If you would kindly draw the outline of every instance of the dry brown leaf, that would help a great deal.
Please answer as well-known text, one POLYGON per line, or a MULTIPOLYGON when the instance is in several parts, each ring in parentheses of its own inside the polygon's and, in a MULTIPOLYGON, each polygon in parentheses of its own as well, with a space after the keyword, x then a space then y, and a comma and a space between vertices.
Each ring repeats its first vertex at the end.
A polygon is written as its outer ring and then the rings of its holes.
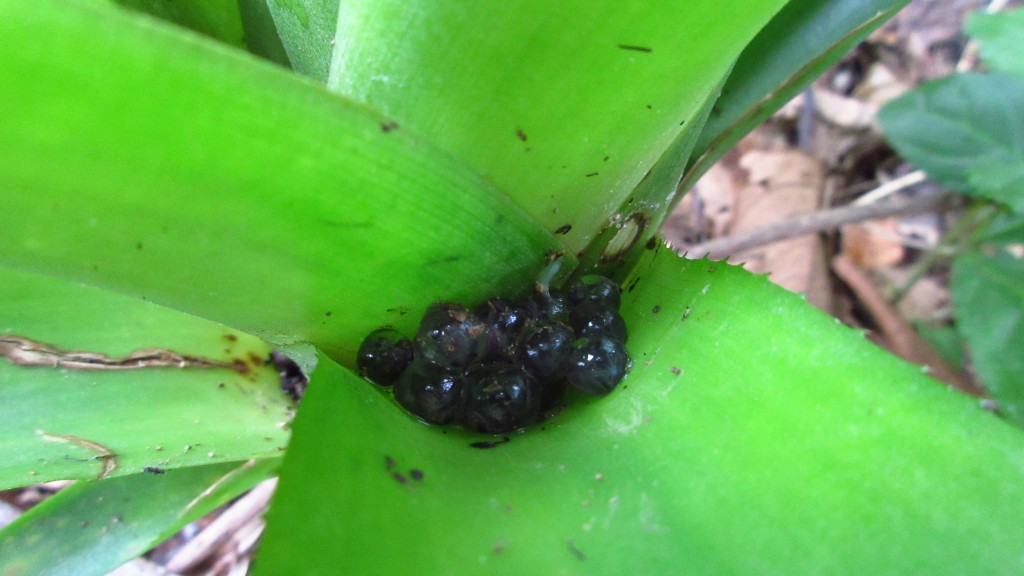
POLYGON ((901 261, 904 255, 904 249, 899 240, 898 228, 899 224, 899 218, 888 218, 886 219, 848 225, 841 227, 841 239, 842 245, 841 252, 860 268, 869 270, 896 265, 901 261))
MULTIPOLYGON (((747 171, 748 185, 740 190, 732 232, 736 233, 761 227, 798 214, 805 214, 818 209, 823 181, 823 171, 820 161, 795 149, 767 151, 753 151, 745 153, 738 164, 747 171)), ((769 272, 774 282, 792 291, 807 294, 808 301, 825 310, 831 309, 831 292, 828 281, 827 267, 819 238, 815 235, 807 235, 760 247, 734 255, 732 262, 743 262, 753 272, 769 272)))

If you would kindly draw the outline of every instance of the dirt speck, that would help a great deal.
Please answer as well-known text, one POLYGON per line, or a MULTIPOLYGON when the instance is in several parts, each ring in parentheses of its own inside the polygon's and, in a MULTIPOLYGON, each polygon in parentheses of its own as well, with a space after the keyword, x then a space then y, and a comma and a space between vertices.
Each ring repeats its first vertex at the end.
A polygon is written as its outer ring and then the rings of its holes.
POLYGON ((617 47, 622 50, 633 51, 644 53, 651 53, 653 50, 649 47, 635 45, 623 44, 618 44, 617 47))

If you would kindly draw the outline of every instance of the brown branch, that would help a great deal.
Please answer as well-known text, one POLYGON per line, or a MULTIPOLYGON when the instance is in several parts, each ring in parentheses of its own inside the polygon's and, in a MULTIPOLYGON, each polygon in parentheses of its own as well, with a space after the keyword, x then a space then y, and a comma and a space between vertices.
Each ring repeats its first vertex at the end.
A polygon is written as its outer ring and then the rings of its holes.
POLYGON ((867 205, 850 205, 797 216, 769 225, 749 231, 711 240, 700 244, 680 247, 691 257, 699 257, 708 255, 712 258, 722 258, 748 249, 810 233, 818 233, 834 229, 847 224, 891 216, 921 213, 939 210, 945 210, 957 205, 959 198, 951 194, 940 194, 906 198, 898 198, 867 205))

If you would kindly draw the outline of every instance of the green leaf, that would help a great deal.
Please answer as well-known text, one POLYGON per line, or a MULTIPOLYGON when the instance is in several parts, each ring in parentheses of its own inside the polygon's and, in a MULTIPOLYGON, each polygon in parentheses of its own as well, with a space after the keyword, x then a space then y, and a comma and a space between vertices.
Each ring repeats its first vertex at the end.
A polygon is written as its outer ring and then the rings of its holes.
POLYGON ((991 69, 1024 77, 1024 61, 1019 57, 1024 46, 1024 9, 1018 8, 1006 12, 991 14, 977 12, 970 15, 965 25, 965 32, 981 43, 981 54, 984 61, 991 69))
MULTIPOLYGON (((976 164, 968 168, 967 177, 970 184, 977 194, 1006 204, 1018 214, 1024 214, 1024 151, 1017 157, 1005 157, 991 156, 977 160, 976 164)), ((1020 131, 1019 138, 1024 141, 1024 123, 1017 127, 1020 131)), ((1020 85, 1024 89, 1024 82, 1020 85)))
POLYGON ((923 339, 947 362, 956 370, 960 371, 964 370, 964 344, 960 335, 954 326, 944 325, 935 325, 927 321, 914 322, 914 328, 923 339))
POLYGON ((242 0, 250 4, 264 4, 272 18, 289 61, 294 70, 311 78, 322 84, 326 83, 332 55, 340 0, 242 0))
POLYGON ((245 47, 238 0, 113 0, 116 4, 152 15, 237 47, 245 47))
POLYGON ((237 0, 247 48, 250 52, 279 64, 287 68, 291 68, 291 63, 279 34, 266 0, 237 0))
MULTIPOLYGON (((633 4, 616 0, 530 1, 495 5, 491 3, 410 2, 406 0, 344 2, 339 13, 337 43, 328 86, 379 110, 455 155, 507 193, 551 232, 571 226, 563 238, 568 252, 574 254, 610 224, 608 220, 700 109, 750 39, 784 3, 779 0, 674 2, 666 0, 633 4)), ((662 191, 663 198, 671 195, 674 187, 662 191)))
POLYGON ((729 77, 696 146, 696 163, 681 186, 684 191, 744 136, 763 122, 882 24, 907 4, 909 0, 791 0, 758 34, 743 51, 729 77))
POLYGON ((1024 348, 1024 261, 1000 249, 995 254, 989 255, 979 252, 971 252, 961 255, 954 261, 951 291, 955 307, 958 329, 968 346, 974 370, 999 404, 1000 410, 1019 423, 1024 424, 1024 357, 1021 353, 1024 348))
POLYGON ((1018 244, 1024 244, 1024 216, 1010 213, 1005 213, 999 215, 992 221, 974 233, 971 239, 976 244, 990 243, 999 245, 1018 244))
POLYGON ((1018 212, 1024 211, 1024 117, 1024 80, 1002 74, 967 74, 958 74, 928 83, 891 102, 882 109, 879 118, 888 139, 901 154, 944 185, 962 192, 988 197, 1007 204, 1018 212))
POLYGON ((485 451, 468 445, 489 438, 425 426, 399 409, 388 395, 324 358, 299 415, 256 566, 257 574, 305 573, 424 574, 838 574, 1017 573, 1024 530, 1016 503, 1024 497, 1024 434, 981 409, 976 401, 946 388, 764 279, 723 263, 682 260, 665 250, 650 251, 625 284, 623 312, 630 329, 634 368, 620 387, 607 398, 577 403, 548 422, 485 451))
POLYGON ((291 419, 292 403, 280 392, 278 372, 264 363, 271 348, 252 336, 146 302, 49 277, 0 268, 0 433, 0 489, 57 479, 92 478, 140 473, 144 467, 173 468, 278 456, 288 440, 284 425, 291 419), (128 368, 144 364, 168 366, 128 368))
POLYGON ((193 521, 232 499, 268 477, 279 463, 275 459, 253 464, 226 463, 169 471, 164 474, 145 474, 98 481, 81 481, 63 490, 32 509, 0 532, 0 574, 31 574, 35 576, 67 576, 104 575, 145 552, 193 521))
POLYGON ((391 121, 277 67, 149 19, 132 18, 109 6, 87 2, 22 2, 3 0, 0 4, 0 76, 5 79, 0 96, 0 173, 0 263, 108 287, 239 328, 275 343, 312 342, 343 362, 350 362, 363 335, 383 324, 409 330, 427 304, 440 298, 481 299, 488 294, 521 292, 544 263, 545 252, 561 247, 553 237, 477 175, 391 121))

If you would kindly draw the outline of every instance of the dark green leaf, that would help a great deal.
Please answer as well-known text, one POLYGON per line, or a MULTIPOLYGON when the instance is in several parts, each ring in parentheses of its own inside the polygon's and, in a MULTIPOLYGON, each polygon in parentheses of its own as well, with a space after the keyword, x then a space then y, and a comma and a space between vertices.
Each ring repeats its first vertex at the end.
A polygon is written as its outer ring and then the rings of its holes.
POLYGON ((274 23, 281 42, 293 69, 323 84, 327 81, 334 44, 339 6, 339 0, 241 0, 247 3, 254 4, 260 3, 264 4, 274 23))
POLYGON ((956 370, 964 370, 964 358, 963 343, 960 335, 954 327, 946 325, 936 326, 926 322, 916 322, 913 327, 937 353, 956 370))
POLYGON ((984 61, 991 69, 1024 77, 1024 61, 1021 57, 1021 53, 1024 48, 1024 7, 1005 12, 993 14, 979 13, 971 14, 965 25, 965 32, 981 43, 981 54, 984 61))
POLYGON ((744 50, 729 76, 722 93, 696 146, 695 153, 701 156, 681 187, 685 191, 715 162, 752 129, 763 122, 813 80, 836 62, 875 29, 895 14, 909 0, 792 0, 767 24, 744 50))
POLYGON ((978 243, 993 243, 1001 245, 1012 244, 1024 244, 1024 216, 1013 214, 1002 214, 974 234, 972 240, 978 243))
POLYGON ((245 43, 237 0, 112 0, 117 4, 139 11, 144 12, 235 46, 244 47, 245 43))
POLYGON ((1002 74, 966 74, 958 74, 928 83, 891 102, 882 109, 879 118, 889 140, 901 154, 938 181, 955 190, 987 197, 1007 204, 1020 213, 1024 210, 1024 188, 1019 187, 1024 180, 1024 80, 1002 74))
POLYGON ((1019 423, 1024 424, 1024 320, 1024 260, 1001 250, 992 255, 976 252, 966 253, 954 261, 951 290, 956 312, 958 329, 968 346, 973 366, 982 382, 998 402, 1001 410, 1019 423))
POLYGON ((266 0, 238 0, 239 11, 245 36, 245 43, 250 52, 287 67, 291 68, 291 63, 278 32, 275 22, 267 4, 266 0))
POLYGON ((0 532, 0 575, 22 574, 36 576, 101 576, 143 553, 191 522, 242 493, 270 475, 279 463, 275 459, 260 462, 219 464, 97 481, 80 481, 38 505, 0 532))
POLYGON ((1024 529, 1016 503, 1024 497, 1024 433, 980 408, 976 400, 956 394, 805 304, 800 298, 742 270, 722 263, 682 260, 665 250, 650 251, 626 283, 622 310, 629 326, 634 367, 619 389, 606 398, 579 402, 544 424, 486 450, 468 444, 493 438, 428 427, 403 412, 387 394, 323 358, 297 421, 256 568, 258 574, 304 573, 399 574, 1017 574, 1024 529))

